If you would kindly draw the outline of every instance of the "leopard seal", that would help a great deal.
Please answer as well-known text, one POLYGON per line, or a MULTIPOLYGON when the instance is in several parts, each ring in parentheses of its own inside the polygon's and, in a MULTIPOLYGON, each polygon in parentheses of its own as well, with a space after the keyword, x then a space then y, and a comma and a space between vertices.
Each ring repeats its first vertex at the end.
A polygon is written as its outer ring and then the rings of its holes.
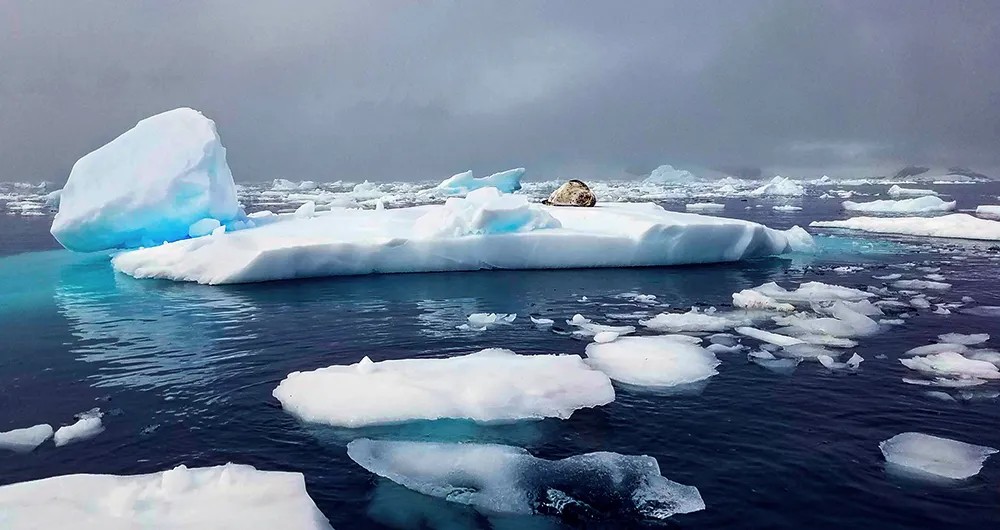
POLYGON ((565 183, 553 192, 547 199, 542 201, 543 204, 553 206, 592 207, 596 205, 596 197, 589 187, 583 182, 579 180, 573 179, 565 183))

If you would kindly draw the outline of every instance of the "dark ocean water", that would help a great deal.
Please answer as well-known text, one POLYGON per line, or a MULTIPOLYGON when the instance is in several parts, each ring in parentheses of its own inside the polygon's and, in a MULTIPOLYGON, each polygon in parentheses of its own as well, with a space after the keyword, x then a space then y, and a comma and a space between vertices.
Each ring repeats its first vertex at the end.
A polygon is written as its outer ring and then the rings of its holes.
MULTIPOLYGON (((1000 401, 987 396, 948 402, 926 396, 926 388, 902 383, 909 371, 896 361, 902 352, 946 332, 989 332, 1000 337, 996 319, 963 314, 939 315, 920 310, 903 325, 863 340, 857 350, 866 360, 856 374, 833 373, 816 363, 804 363, 789 377, 747 363, 744 355, 720 355, 723 365, 699 395, 670 396, 618 387, 616 401, 604 407, 576 412, 570 419, 487 426, 455 421, 350 430, 302 424, 283 411, 270 392, 289 372, 355 362, 365 355, 381 359, 443 356, 502 346, 522 353, 582 353, 587 343, 533 327, 527 314, 561 320, 578 313, 611 323, 605 315, 649 309, 615 296, 628 291, 653 294, 673 308, 702 305, 728 306, 733 292, 774 280, 788 286, 807 279, 863 288, 884 283, 870 276, 898 272, 892 264, 938 265, 954 288, 938 296, 950 302, 972 295, 976 305, 1000 305, 1000 283, 994 249, 987 243, 884 238, 846 234, 822 239, 823 254, 709 266, 610 270, 510 271, 372 276, 215 287, 133 279, 113 272, 105 255, 78 255, 59 249, 47 232, 50 218, 0 217, 0 431, 42 423, 67 424, 79 412, 100 406, 107 431, 92 439, 56 449, 49 441, 30 454, 0 453, 0 485, 70 473, 134 474, 161 471, 182 463, 190 467, 235 462, 304 473, 309 493, 335 528, 559 528, 569 524, 542 518, 486 517, 463 507, 414 493, 372 475, 349 460, 344 445, 358 437, 499 442, 523 446, 537 456, 553 459, 597 450, 654 456, 668 479, 698 487, 708 509, 672 519, 670 525, 685 528, 864 528, 987 529, 1000 527, 1000 458, 993 458, 976 478, 950 485, 924 483, 887 474, 877 443, 903 431, 918 431, 1000 448, 1000 401), (454 329, 472 312, 517 312, 516 323, 475 334, 454 329), (863 271, 840 275, 831 268, 859 264, 863 271)), ((781 213, 733 200, 723 215, 748 217, 778 228, 842 216, 837 201, 805 198, 803 212, 781 213)), ((989 202, 999 193, 995 186, 947 186, 964 207, 989 202)), ((605 521, 593 527, 642 527, 637 521, 605 521)))

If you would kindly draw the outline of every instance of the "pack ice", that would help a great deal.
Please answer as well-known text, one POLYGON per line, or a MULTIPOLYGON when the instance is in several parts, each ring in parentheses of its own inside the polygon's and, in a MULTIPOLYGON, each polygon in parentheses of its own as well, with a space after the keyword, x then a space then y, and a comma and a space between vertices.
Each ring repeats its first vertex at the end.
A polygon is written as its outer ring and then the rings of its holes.
POLYGON ((927 475, 957 480, 969 478, 979 473, 988 457, 998 452, 997 449, 934 436, 916 432, 904 432, 880 443, 879 446, 887 462, 892 465, 927 475))
POLYGON ((354 365, 335 365, 308 372, 292 372, 272 391, 285 410, 305 421, 353 428, 374 425, 449 418, 467 419, 482 422, 510 421, 551 417, 566 419, 577 409, 604 405, 614 400, 614 390, 607 375, 588 367, 578 355, 519 355, 505 349, 489 349, 462 356, 439 359, 408 359, 373 362, 366 357, 354 365))
POLYGON ((269 530, 277 528, 293 530, 330 530, 330 525, 307 494, 303 476, 299 473, 260 471, 248 465, 227 464, 223 466, 190 469, 182 465, 168 471, 143 475, 126 476, 81 474, 60 476, 0 487, 0 519, 5 530, 72 528, 78 530, 130 530, 140 528, 164 530, 200 528, 218 530, 269 530))
POLYGON ((657 460, 648 456, 633 456, 607 452, 588 453, 554 461, 534 457, 522 448, 491 444, 381 441, 359 439, 348 443, 348 456, 369 471, 420 493, 471 506, 484 513, 537 514, 552 515, 578 521, 582 519, 638 519, 663 520, 673 515, 695 512, 706 508, 697 488, 673 482, 662 476, 657 460))
POLYGON ((60 196, 59 209, 53 221, 51 233, 66 248, 77 251, 95 251, 104 249, 149 246, 187 238, 192 225, 208 218, 223 224, 234 222, 242 216, 232 175, 226 161, 226 152, 217 133, 214 122, 191 108, 178 108, 140 121, 136 126, 102 147, 81 158, 73 167, 60 196))
POLYGON ((812 238, 799 227, 780 232, 752 222, 668 211, 652 203, 600 204, 592 208, 552 207, 530 204, 524 196, 500 194, 495 188, 485 188, 471 193, 465 198, 451 198, 444 204, 380 210, 336 209, 307 218, 284 215, 264 226, 120 253, 113 260, 114 269, 138 278, 159 278, 213 284, 249 282, 321 276, 494 269, 539 269, 650 266, 725 262, 812 249, 812 238))

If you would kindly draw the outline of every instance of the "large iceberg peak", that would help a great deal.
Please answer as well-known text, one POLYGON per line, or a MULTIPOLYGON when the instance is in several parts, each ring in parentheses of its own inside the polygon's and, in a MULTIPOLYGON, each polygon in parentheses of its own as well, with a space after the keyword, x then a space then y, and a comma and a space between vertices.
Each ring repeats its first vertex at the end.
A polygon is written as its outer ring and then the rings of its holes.
POLYGON ((52 235, 66 248, 78 251, 94 251, 112 248, 147 246, 187 238, 191 225, 208 217, 224 224, 242 217, 231 172, 226 160, 226 153, 213 121, 192 108, 178 108, 145 119, 115 139, 77 161, 61 194, 59 209, 51 228, 52 235))

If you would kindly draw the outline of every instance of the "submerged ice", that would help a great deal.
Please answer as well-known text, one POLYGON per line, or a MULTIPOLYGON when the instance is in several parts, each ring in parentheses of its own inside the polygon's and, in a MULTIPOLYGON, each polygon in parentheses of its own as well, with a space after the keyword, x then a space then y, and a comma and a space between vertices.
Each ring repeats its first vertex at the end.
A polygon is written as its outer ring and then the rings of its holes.
POLYGON ((534 457, 522 448, 493 444, 386 441, 359 439, 347 444, 350 458, 369 471, 420 493, 473 507, 486 514, 536 514, 556 516, 573 520, 628 519, 664 520, 674 515, 695 512, 706 508, 697 488, 677 483, 662 476, 657 460, 647 456, 633 456, 607 452, 590 453, 552 461, 534 457))

